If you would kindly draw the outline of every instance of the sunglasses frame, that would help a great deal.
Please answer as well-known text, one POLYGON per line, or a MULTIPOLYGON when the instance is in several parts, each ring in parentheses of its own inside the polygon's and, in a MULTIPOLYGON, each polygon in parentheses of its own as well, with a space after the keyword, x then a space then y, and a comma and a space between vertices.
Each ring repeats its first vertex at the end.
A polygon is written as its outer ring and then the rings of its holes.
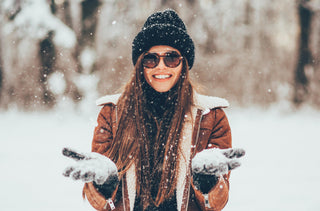
POLYGON ((184 57, 180 55, 177 51, 168 51, 170 52, 166 52, 165 55, 160 55, 157 53, 155 53, 145 52, 143 56, 142 63, 143 67, 150 69, 152 69, 158 66, 160 62, 160 58, 163 58, 163 61, 166 67, 171 68, 175 68, 179 66, 184 57), (170 66, 166 63, 166 59, 164 58, 169 57, 170 57, 169 54, 171 54, 174 53, 176 54, 178 59, 179 59, 179 63, 178 64, 174 66, 170 66), (155 66, 151 67, 146 66, 143 61, 144 61, 145 56, 147 56, 148 55, 154 55, 156 58, 155 63, 156 61, 155 66))

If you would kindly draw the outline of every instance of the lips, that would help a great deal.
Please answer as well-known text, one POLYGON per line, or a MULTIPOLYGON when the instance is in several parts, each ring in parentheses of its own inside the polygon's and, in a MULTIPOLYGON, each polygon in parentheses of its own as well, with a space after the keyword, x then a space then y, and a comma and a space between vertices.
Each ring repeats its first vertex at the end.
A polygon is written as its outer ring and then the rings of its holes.
POLYGON ((172 77, 172 75, 170 74, 155 74, 157 75, 152 75, 153 78, 158 79, 167 79, 172 77))

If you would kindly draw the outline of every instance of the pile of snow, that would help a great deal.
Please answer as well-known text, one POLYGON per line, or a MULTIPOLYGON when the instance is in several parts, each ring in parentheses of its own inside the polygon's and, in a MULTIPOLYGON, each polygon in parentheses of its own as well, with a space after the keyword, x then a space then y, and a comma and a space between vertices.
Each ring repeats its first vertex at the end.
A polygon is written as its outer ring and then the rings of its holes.
MULTIPOLYGON (((320 210, 319 194, 320 186, 320 158, 318 151, 320 145, 318 132, 320 128, 320 113, 312 110, 305 110, 285 113, 270 110, 264 111, 253 109, 242 110, 226 109, 232 129, 234 147, 246 148, 246 155, 241 159, 242 165, 232 172, 230 182, 230 196, 229 201, 224 211, 281 211, 285 210, 296 211, 313 211, 320 210)), ((0 210, 32 210, 36 211, 77 210, 84 211, 93 210, 89 203, 82 200, 82 191, 83 183, 62 176, 63 171, 73 160, 64 157, 61 152, 64 147, 70 147, 85 152, 90 151, 93 129, 96 124, 97 111, 90 113, 69 112, 71 110, 63 110, 47 113, 23 113, 15 111, 1 113, 0 124, 1 131, 0 136, 1 145, 0 152, 0 184, 1 188, 0 197, 0 210)))

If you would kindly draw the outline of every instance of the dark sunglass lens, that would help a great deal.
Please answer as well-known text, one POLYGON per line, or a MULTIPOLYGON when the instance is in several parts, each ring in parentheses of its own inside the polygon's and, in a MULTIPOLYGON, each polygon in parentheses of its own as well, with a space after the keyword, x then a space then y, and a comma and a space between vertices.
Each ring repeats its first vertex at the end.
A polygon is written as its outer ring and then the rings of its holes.
POLYGON ((165 63, 167 66, 172 68, 177 67, 180 63, 180 57, 181 57, 178 53, 174 52, 169 52, 171 53, 167 53, 164 59, 165 63))
POLYGON ((157 66, 158 64, 158 59, 156 55, 152 54, 146 54, 143 59, 143 63, 142 61, 143 66, 149 68, 153 68, 157 66))

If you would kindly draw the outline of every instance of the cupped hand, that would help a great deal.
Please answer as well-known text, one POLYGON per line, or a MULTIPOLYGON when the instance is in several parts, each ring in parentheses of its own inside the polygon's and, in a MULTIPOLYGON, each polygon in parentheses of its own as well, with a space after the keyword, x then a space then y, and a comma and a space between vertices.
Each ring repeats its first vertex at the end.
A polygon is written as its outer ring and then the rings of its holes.
POLYGON ((243 149, 237 148, 221 149, 217 148, 214 148, 210 149, 206 149, 198 153, 192 160, 192 172, 195 174, 210 175, 214 175, 218 177, 220 176, 228 173, 228 171, 232 170, 240 166, 241 164, 239 158, 245 155, 245 151, 243 149))
POLYGON ((116 164, 107 157, 101 154, 93 152, 87 153, 81 153, 73 149, 67 148, 62 149, 62 154, 67 157, 71 158, 77 162, 73 165, 71 165, 64 170, 63 175, 67 177, 70 177, 75 180, 81 180, 84 182, 94 182, 99 185, 103 185, 108 181, 118 181, 118 173, 117 169, 116 164))

